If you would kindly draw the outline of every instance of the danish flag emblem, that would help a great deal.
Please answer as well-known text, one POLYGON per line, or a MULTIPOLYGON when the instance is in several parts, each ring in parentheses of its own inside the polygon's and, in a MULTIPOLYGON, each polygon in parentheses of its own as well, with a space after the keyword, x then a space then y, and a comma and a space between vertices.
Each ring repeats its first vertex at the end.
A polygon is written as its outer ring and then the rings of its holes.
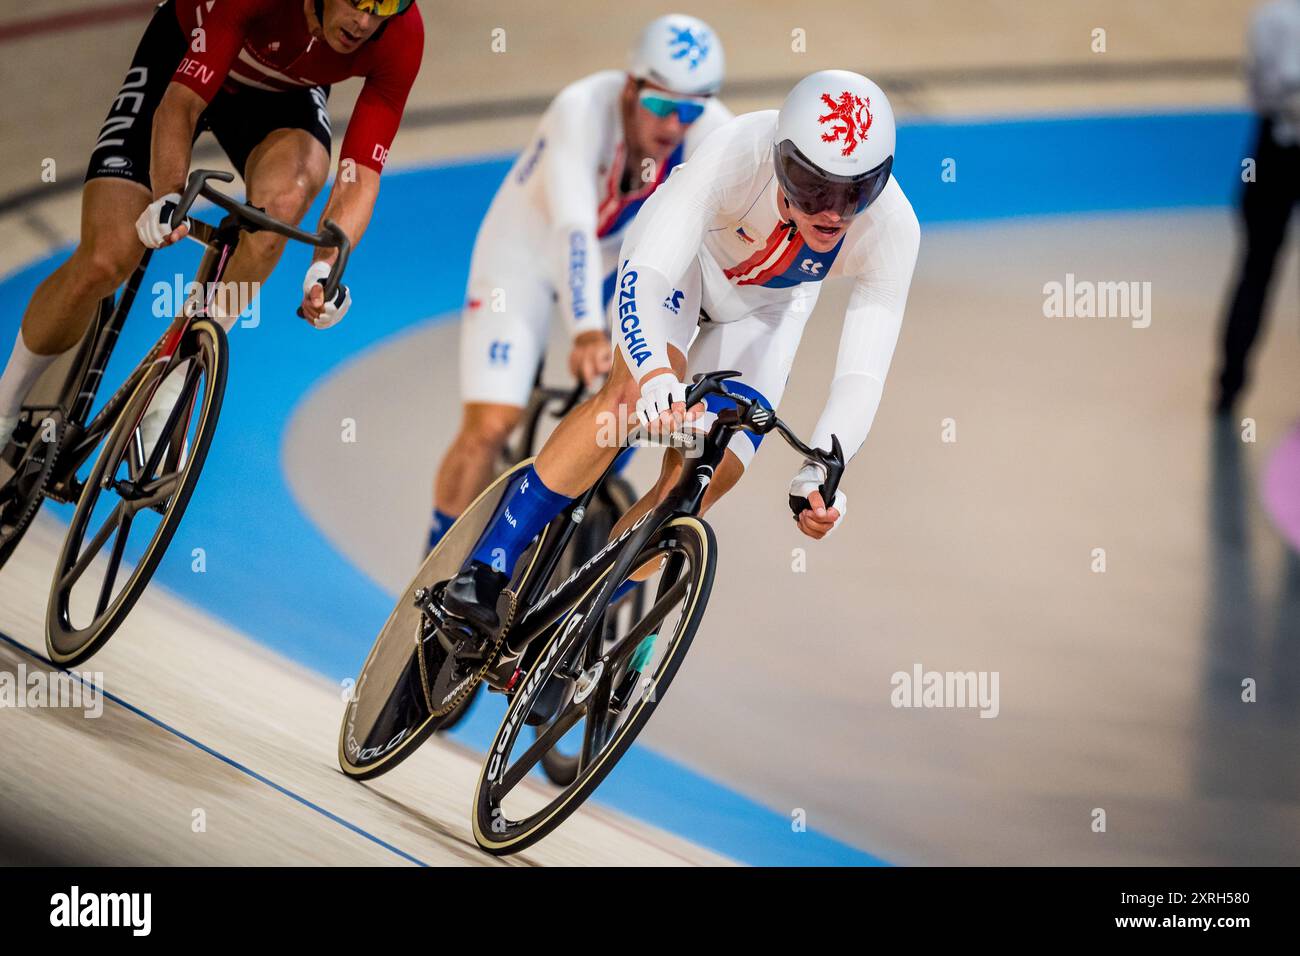
POLYGON ((869 101, 845 90, 836 100, 825 92, 820 97, 830 111, 818 117, 819 124, 832 124, 830 131, 822 133, 821 138, 824 143, 842 142, 841 156, 850 156, 861 141, 865 140, 873 120, 869 101))

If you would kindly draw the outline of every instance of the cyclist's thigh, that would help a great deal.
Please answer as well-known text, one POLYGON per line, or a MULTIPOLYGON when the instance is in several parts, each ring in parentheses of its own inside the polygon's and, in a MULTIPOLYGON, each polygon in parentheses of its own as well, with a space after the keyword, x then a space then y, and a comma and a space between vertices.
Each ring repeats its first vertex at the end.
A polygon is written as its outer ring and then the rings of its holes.
POLYGON ((151 193, 137 183, 122 180, 92 179, 83 186, 80 229, 80 245, 83 250, 106 264, 111 263, 116 270, 127 273, 138 263, 144 251, 135 228, 136 221, 151 201, 151 193))
POLYGON ((470 274, 460 330, 460 389, 462 402, 526 406, 548 340, 550 316, 554 308, 554 293, 549 282, 528 265, 540 252, 504 237, 495 240, 492 256, 479 255, 485 238, 481 233, 470 274))
POLYGON ((173 5, 170 1, 157 9, 143 34, 122 84, 112 102, 93 149, 85 177, 88 182, 100 179, 128 180, 150 191, 150 149, 154 113, 188 45, 177 20, 173 5))
MULTIPOLYGON (((736 321, 706 323, 690 349, 690 374, 727 369, 740 370, 740 378, 728 380, 728 390, 744 395, 770 409, 777 407, 783 394, 807 317, 807 312, 788 311, 777 314, 752 314, 736 321)), ((747 467, 762 440, 761 436, 741 431, 732 437, 727 449, 735 453, 743 467, 747 467)), ((696 422, 696 427, 707 432, 719 410, 735 404, 722 396, 711 396, 706 403, 706 411, 696 422)))
MULTIPOLYGON (((234 92, 223 89, 212 100, 204 115, 206 124, 248 186, 250 200, 261 207, 287 201, 291 207, 299 205, 297 192, 307 196, 299 217, 327 179, 332 132, 327 109, 328 87, 299 88, 285 91, 266 91, 237 85, 234 92)), ((294 215, 293 209, 278 209, 279 217, 294 215)))
POLYGON ((245 176, 249 201, 280 220, 297 224, 309 208, 328 177, 329 167, 329 153, 314 137, 302 130, 279 129, 269 134, 250 155, 246 165, 245 176))

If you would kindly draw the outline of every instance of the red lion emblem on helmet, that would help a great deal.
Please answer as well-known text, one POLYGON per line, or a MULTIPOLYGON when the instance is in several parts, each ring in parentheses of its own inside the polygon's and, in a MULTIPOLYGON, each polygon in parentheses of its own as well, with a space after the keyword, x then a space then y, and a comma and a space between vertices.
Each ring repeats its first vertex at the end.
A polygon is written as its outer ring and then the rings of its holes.
POLYGON ((834 123, 830 132, 821 134, 822 141, 829 143, 843 141, 841 156, 849 156, 866 137, 873 120, 868 100, 846 91, 841 93, 837 100, 826 93, 821 94, 821 98, 831 112, 818 117, 819 124, 834 123))

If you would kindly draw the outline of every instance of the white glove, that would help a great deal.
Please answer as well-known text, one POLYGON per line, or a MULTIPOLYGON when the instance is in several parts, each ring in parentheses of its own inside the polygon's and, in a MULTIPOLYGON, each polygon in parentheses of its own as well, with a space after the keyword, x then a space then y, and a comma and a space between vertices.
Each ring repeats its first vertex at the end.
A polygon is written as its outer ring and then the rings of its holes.
MULTIPOLYGON (((789 493, 790 497, 808 499, 812 493, 818 491, 820 486, 825 480, 825 469, 820 463, 807 461, 791 482, 789 493)), ((828 506, 837 510, 839 515, 827 536, 834 532, 847 513, 847 497, 842 490, 837 489, 834 498, 834 502, 828 506)))
POLYGON ((170 193, 154 201, 141 213, 136 222, 136 230, 141 243, 152 250, 162 246, 165 239, 174 231, 170 223, 171 216, 181 198, 180 194, 170 193))
MULTIPOLYGON (((315 320, 307 319, 316 329, 327 329, 338 323, 346 315, 351 303, 350 292, 345 285, 340 284, 332 301, 327 301, 319 318, 315 320)), ((323 261, 317 261, 310 266, 306 273, 303 285, 303 294, 307 295, 314 285, 324 285, 331 268, 330 264, 323 261)))
POLYGON ((663 372, 645 382, 641 388, 641 396, 638 400, 636 409, 639 421, 644 426, 648 427, 657 420, 663 412, 671 410, 672 404, 679 402, 685 403, 687 386, 678 380, 672 372, 663 372))

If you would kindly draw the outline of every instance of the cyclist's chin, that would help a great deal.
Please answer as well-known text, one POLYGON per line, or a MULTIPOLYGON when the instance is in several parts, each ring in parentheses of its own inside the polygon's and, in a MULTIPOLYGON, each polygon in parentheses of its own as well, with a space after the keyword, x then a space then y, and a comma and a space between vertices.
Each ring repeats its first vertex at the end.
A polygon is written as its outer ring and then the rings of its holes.
POLYGON ((335 25, 332 29, 325 30, 325 38, 328 45, 337 53, 348 54, 354 53, 361 48, 369 35, 346 25, 335 25))
POLYGON ((677 138, 662 136, 643 136, 641 142, 643 155, 652 159, 656 165, 656 172, 658 166, 666 163, 681 141, 677 138))
POLYGON ((841 241, 849 225, 852 220, 841 220, 832 226, 808 222, 800 223, 800 233, 806 245, 814 251, 821 253, 829 252, 841 241))

